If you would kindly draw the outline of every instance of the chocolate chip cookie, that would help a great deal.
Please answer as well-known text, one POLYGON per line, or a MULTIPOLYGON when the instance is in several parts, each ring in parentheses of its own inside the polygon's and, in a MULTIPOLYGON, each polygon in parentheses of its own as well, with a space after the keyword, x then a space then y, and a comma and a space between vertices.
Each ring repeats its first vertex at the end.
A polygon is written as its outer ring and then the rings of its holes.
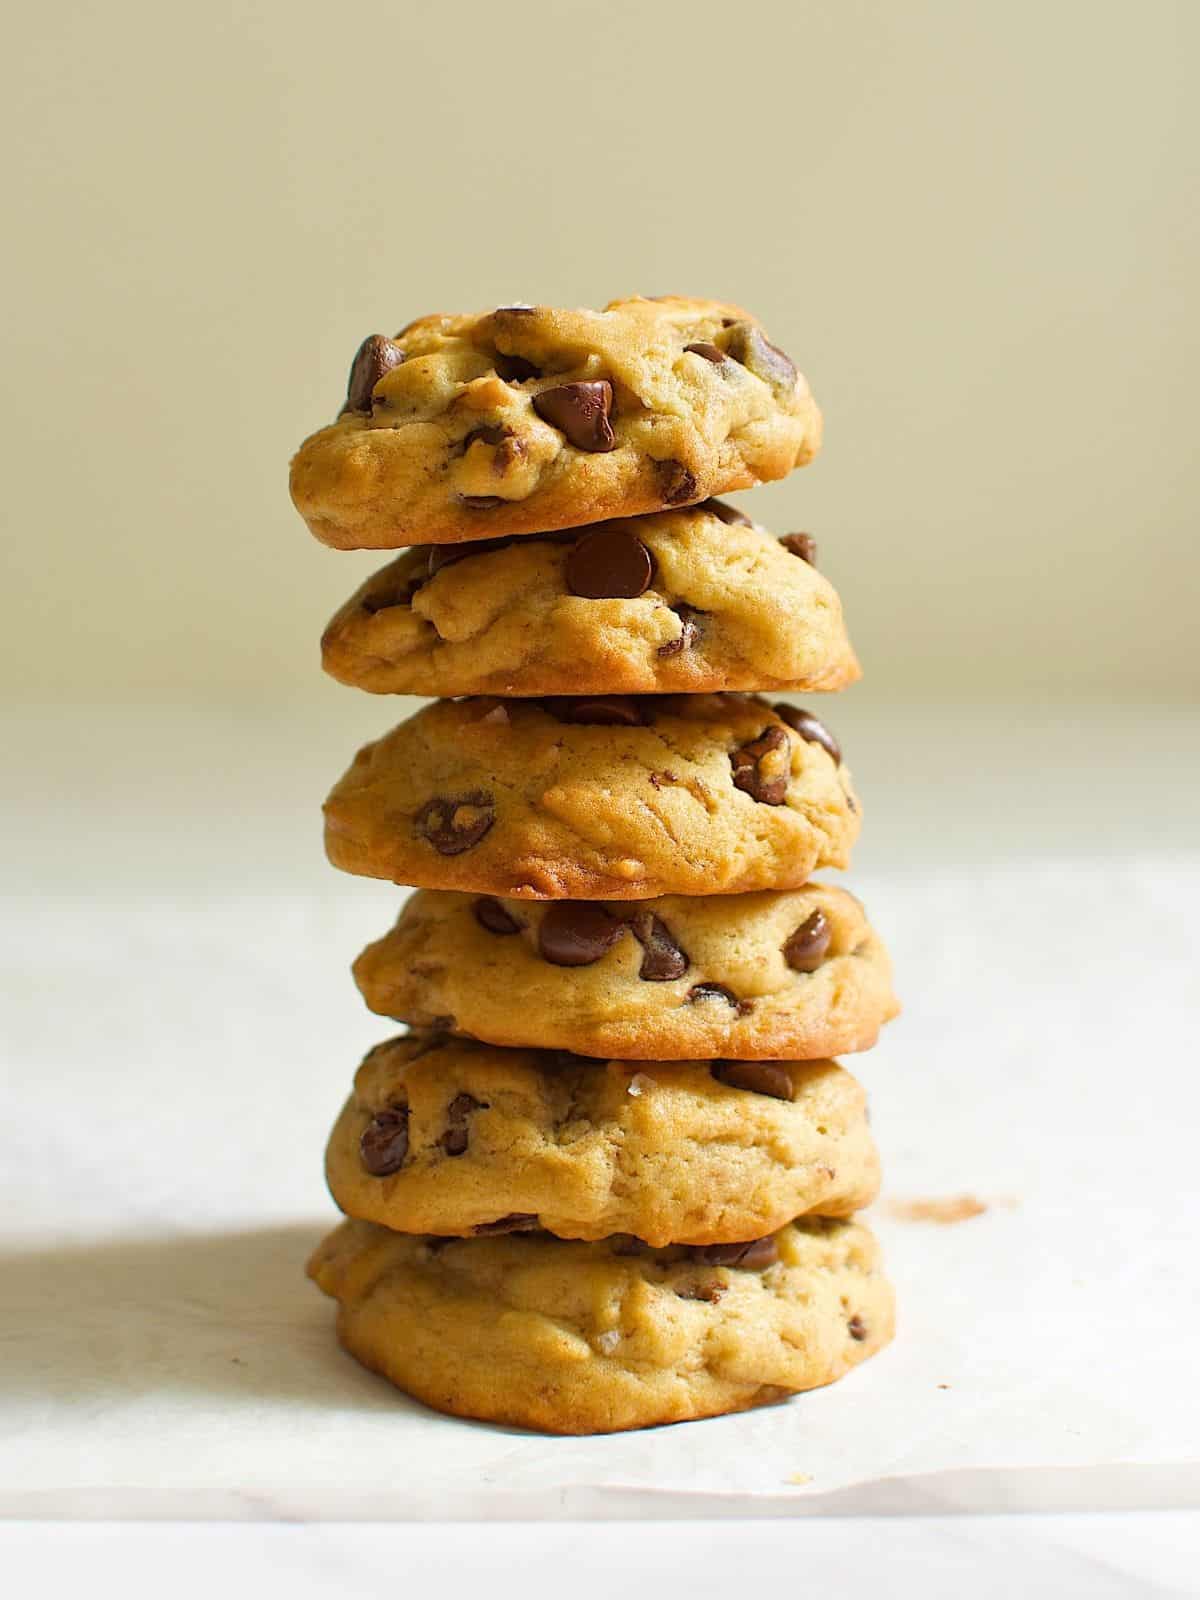
POLYGON ((390 339, 377 334, 365 340, 354 358, 342 414, 305 441, 291 464, 291 493, 295 505, 319 540, 340 548, 393 548, 541 532, 683 505, 780 477, 810 460, 820 444, 821 417, 805 382, 752 316, 737 307, 704 299, 638 297, 611 302, 602 312, 515 305, 476 314, 421 317, 390 339))
POLYGON ((326 1172, 333 1197, 345 1213, 408 1233, 484 1235, 541 1229, 565 1238, 594 1239, 625 1232, 653 1245, 725 1243, 757 1238, 808 1212, 841 1217, 871 1203, 878 1191, 878 1159, 867 1121, 865 1092, 850 1074, 832 1062, 603 1062, 557 1052, 500 1049, 443 1035, 418 1033, 386 1042, 368 1053, 327 1147, 326 1172))
POLYGON ((578 533, 413 548, 368 579, 330 621, 322 640, 322 665, 341 682, 373 692, 447 696, 486 693, 515 696, 718 692, 726 690, 835 691, 858 679, 860 669, 847 637, 838 594, 815 567, 815 541, 799 533, 777 540, 719 501, 693 508, 596 524, 578 533))
POLYGON ((406 884, 527 898, 640 899, 670 893, 708 895, 800 886, 815 868, 845 866, 860 824, 859 809, 835 736, 811 712, 742 695, 441 701, 425 708, 358 755, 325 804, 328 859, 343 870, 406 884))
POLYGON ((392 931, 363 951, 354 965, 355 980, 371 1010, 421 1028, 442 1028, 500 1045, 571 1050, 586 1056, 632 1060, 813 1059, 870 1048, 881 1026, 897 1012, 887 954, 856 899, 842 889, 813 884, 798 891, 703 897, 672 896, 644 902, 608 901, 531 902, 428 891, 411 896, 392 931))
POLYGON ((444 1412, 560 1434, 607 1433, 740 1411, 831 1382, 880 1349, 893 1336, 893 1299, 872 1233, 859 1223, 803 1218, 758 1241, 736 1245, 652 1249, 622 1238, 584 1244, 535 1233, 455 1240, 403 1235, 362 1220, 344 1223, 317 1248, 307 1269, 320 1288, 339 1301, 338 1336, 350 1354, 426 1404, 444 1412))

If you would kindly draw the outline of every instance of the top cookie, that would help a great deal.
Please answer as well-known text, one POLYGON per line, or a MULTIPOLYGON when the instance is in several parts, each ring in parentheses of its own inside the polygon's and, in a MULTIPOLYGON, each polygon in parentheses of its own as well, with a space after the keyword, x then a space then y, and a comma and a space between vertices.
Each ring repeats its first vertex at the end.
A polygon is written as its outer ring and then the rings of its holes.
POLYGON ((735 305, 680 297, 612 301, 602 312, 514 305, 475 315, 433 315, 410 324, 392 339, 367 338, 354 359, 344 411, 304 442, 291 465, 291 493, 296 506, 317 538, 334 547, 388 549, 416 543, 449 543, 552 530, 683 505, 780 477, 812 459, 820 443, 821 417, 805 382, 786 355, 769 342, 756 320, 735 305))

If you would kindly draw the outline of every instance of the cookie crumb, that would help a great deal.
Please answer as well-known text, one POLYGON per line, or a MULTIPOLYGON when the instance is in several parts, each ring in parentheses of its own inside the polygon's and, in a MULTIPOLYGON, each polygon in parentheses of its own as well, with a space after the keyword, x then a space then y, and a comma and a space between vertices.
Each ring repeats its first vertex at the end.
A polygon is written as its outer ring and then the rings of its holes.
POLYGON ((802 1472, 798 1472, 791 1475, 784 1480, 787 1484, 798 1486, 805 1485, 813 1481, 812 1475, 802 1472))
POLYGON ((886 1205, 887 1212, 894 1220, 916 1222, 930 1222, 945 1225, 961 1222, 986 1213, 990 1209, 987 1204, 970 1193, 952 1196, 936 1197, 921 1197, 908 1200, 892 1200, 886 1205))

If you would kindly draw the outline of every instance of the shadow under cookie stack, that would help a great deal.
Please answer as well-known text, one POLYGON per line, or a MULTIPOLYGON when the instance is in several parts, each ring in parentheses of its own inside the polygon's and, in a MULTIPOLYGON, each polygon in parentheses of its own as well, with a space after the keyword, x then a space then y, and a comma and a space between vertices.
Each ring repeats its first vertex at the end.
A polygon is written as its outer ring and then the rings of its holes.
POLYGON ((308 1272, 339 1304, 338 1337, 357 1359, 437 1410, 558 1433, 608 1432, 733 1412, 833 1381, 889 1340, 894 1308, 873 1235, 852 1215, 875 1198, 880 1174, 861 1085, 829 1056, 869 1048, 896 1008, 887 956, 854 897, 809 875, 847 864, 860 812, 836 739, 813 714, 762 694, 839 690, 859 676, 837 601, 806 534, 777 539, 713 496, 781 477, 816 454, 821 418, 802 377, 745 311, 705 300, 630 298, 596 313, 514 305, 476 316, 430 316, 360 347, 340 418, 305 441, 292 464, 292 498, 317 538, 338 548, 405 549, 342 606, 323 637, 324 667, 342 682, 376 693, 442 696, 359 753, 325 803, 327 854, 340 869, 416 887, 392 929, 358 956, 353 973, 369 1008, 409 1028, 367 1054, 327 1148, 328 1185, 347 1219, 314 1252, 308 1272))

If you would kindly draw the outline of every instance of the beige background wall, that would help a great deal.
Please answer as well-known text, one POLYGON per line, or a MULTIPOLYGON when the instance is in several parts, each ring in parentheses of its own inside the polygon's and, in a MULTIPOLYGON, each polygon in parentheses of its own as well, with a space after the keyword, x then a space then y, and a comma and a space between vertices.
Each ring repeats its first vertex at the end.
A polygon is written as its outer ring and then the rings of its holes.
POLYGON ((754 496, 764 521, 812 530, 846 599, 873 697, 930 694, 1196 696, 1197 396, 1200 392, 1196 73, 1200 4, 949 0, 525 3, 181 5, 115 0, 105 5, 27 6, 9 20, 0 107, 6 197, 4 379, 3 697, 330 704, 312 661, 320 623, 372 560, 322 551, 286 502, 285 462, 302 435, 334 412, 355 343, 423 312, 519 298, 591 303, 634 290, 725 295, 754 308, 807 372, 827 414, 827 452, 814 468, 754 496))

